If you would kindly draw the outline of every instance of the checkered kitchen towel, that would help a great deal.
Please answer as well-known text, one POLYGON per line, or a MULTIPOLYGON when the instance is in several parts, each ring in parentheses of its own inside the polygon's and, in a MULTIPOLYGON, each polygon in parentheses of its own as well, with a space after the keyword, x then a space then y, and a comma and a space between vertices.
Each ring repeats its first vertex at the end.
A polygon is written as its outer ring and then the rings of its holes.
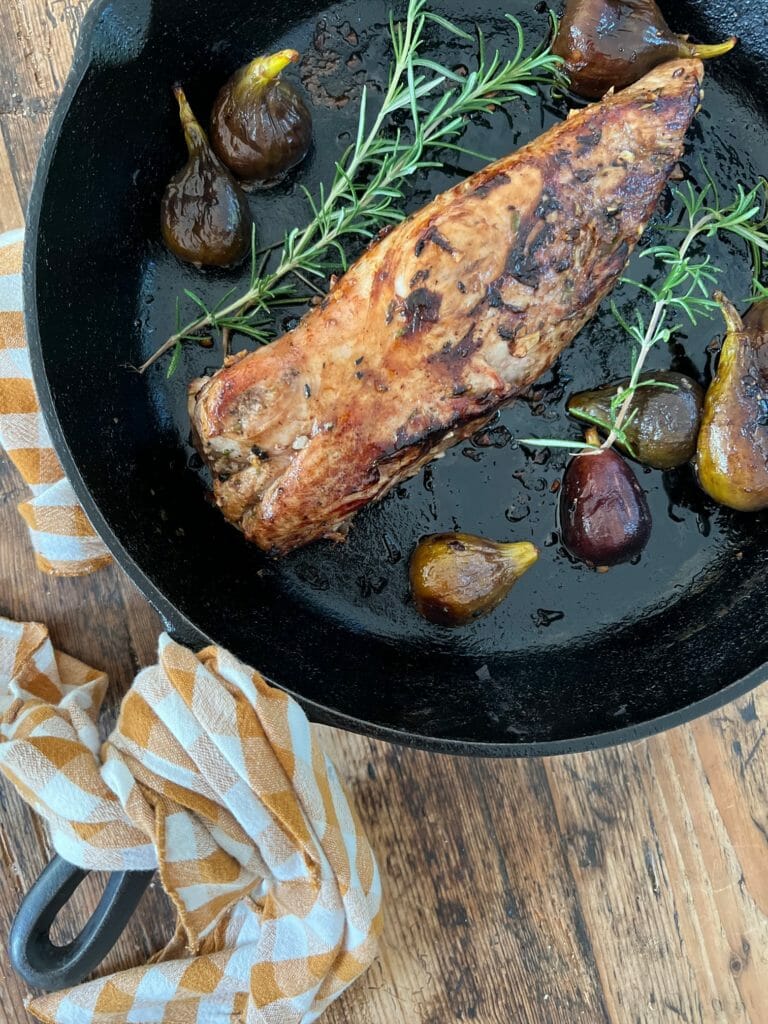
POLYGON ((0 769, 49 825, 57 852, 78 866, 113 870, 159 868, 160 879, 178 911, 177 934, 154 962, 31 1001, 30 1012, 48 1024, 101 1024, 165 1022, 169 1024, 296 1024, 313 1021, 372 962, 380 923, 381 886, 374 856, 329 760, 318 747, 299 705, 221 649, 211 647, 196 655, 162 636, 158 664, 140 673, 124 700, 116 728, 100 749, 97 733, 98 714, 107 683, 105 676, 52 649, 45 627, 0 619, 0 769))
POLYGON ((38 403, 33 383, 23 324, 21 267, 24 231, 19 230, 0 235, 0 445, 15 464, 32 492, 32 499, 19 505, 19 509, 29 528, 38 566, 44 571, 58 575, 78 575, 91 572, 109 563, 111 557, 91 526, 66 479, 52 446, 38 403))

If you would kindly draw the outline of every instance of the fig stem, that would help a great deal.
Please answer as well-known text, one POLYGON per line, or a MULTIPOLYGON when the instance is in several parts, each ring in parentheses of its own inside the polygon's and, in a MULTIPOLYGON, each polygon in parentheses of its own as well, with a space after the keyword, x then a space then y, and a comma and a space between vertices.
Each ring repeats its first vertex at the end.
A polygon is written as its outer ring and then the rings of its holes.
POLYGON ((178 103, 180 119, 188 149, 192 156, 207 144, 207 136, 194 114, 189 104, 182 86, 178 83, 172 88, 178 103))
POLYGON ((585 432, 585 437, 587 444, 594 448, 601 449, 600 439, 596 427, 590 426, 585 432))
POLYGON ((270 55, 263 55, 256 58, 233 77, 232 92, 240 104, 245 105, 252 101, 253 94, 258 94, 266 86, 275 81, 285 67, 298 61, 300 56, 298 52, 289 48, 270 55))
POLYGON ((288 64, 298 62, 300 55, 296 50, 286 49, 273 54, 259 57, 253 60, 247 67, 242 78, 250 84, 257 84, 276 79, 288 64))
POLYGON ((688 56, 705 60, 719 57, 724 55, 731 51, 738 43, 738 37, 732 36, 721 43, 715 44, 703 44, 685 43, 683 49, 688 56))
POLYGON ((737 311, 730 301, 722 291, 716 291, 713 297, 719 306, 726 324, 727 330, 729 334, 744 334, 744 329, 743 322, 737 311))
POLYGON ((516 571, 520 577, 538 560, 540 554, 538 548, 533 544, 529 542, 510 542, 498 545, 503 552, 505 557, 511 561, 514 565, 516 571))

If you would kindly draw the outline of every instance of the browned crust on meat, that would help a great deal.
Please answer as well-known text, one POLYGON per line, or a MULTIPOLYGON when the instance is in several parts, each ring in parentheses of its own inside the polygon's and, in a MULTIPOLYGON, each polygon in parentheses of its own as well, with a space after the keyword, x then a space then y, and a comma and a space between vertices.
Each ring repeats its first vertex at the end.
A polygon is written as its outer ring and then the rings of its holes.
POLYGON ((267 347, 235 361, 195 388, 191 403, 194 430, 214 476, 214 493, 226 517, 264 549, 282 553, 324 536, 336 536, 357 509, 379 497, 471 431, 543 373, 588 320, 619 277, 682 151, 685 134, 699 102, 702 63, 683 59, 658 68, 634 86, 576 114, 512 156, 500 160, 440 196, 368 250, 296 329, 267 347))

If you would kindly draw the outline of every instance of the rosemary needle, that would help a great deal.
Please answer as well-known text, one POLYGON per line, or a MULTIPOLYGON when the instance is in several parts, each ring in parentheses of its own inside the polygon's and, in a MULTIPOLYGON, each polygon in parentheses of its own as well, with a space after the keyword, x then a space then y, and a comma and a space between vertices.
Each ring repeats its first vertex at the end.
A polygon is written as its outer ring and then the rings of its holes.
POLYGON ((446 147, 461 151, 458 139, 469 115, 535 92, 535 84, 564 84, 561 59, 553 55, 546 41, 526 56, 523 30, 516 18, 506 15, 516 33, 515 55, 505 62, 497 51, 488 56, 482 34, 478 29, 477 67, 464 77, 421 54, 425 26, 432 21, 456 36, 469 40, 467 33, 427 7, 427 0, 409 0, 405 21, 397 24, 390 14, 390 31, 393 55, 387 91, 368 129, 368 91, 363 89, 356 138, 337 163, 332 183, 315 197, 304 190, 312 217, 307 225, 287 232, 276 268, 268 273, 264 262, 257 272, 255 252, 248 290, 228 304, 222 301, 209 310, 196 295, 188 296, 202 308, 202 316, 176 331, 139 369, 143 372, 170 349, 209 328, 243 333, 263 342, 270 340, 263 320, 278 299, 287 300, 291 293, 284 279, 291 277, 324 279, 328 271, 348 268, 343 242, 353 238, 371 239, 383 227, 403 220, 404 184, 419 171, 437 166, 435 154, 446 147), (398 111, 410 117, 409 125, 389 134, 383 130, 398 111))

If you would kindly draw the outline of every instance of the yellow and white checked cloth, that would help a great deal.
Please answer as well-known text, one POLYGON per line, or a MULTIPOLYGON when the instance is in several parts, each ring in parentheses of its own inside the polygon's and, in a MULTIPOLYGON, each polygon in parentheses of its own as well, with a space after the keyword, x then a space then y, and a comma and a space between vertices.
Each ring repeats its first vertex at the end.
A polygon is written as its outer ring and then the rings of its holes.
POLYGON ((159 868, 160 878, 178 911, 177 934, 152 963, 33 1000, 29 1010, 48 1024, 296 1024, 313 1021, 373 961, 380 924, 381 889, 375 858, 330 762, 318 748, 305 715, 289 696, 267 685, 260 676, 215 646, 196 655, 162 636, 158 664, 141 672, 123 701, 118 724, 100 750, 97 732, 98 714, 107 683, 106 676, 54 650, 43 626, 0 619, 0 768, 29 804, 49 822, 56 851, 80 867, 108 869, 159 868))
POLYGON ((80 507, 55 453, 37 401, 26 344, 22 310, 22 265, 23 231, 19 230, 0 235, 0 443, 19 470, 34 496, 18 507, 29 528, 38 566, 44 571, 58 575, 78 575, 91 572, 109 563, 112 559, 80 507))

